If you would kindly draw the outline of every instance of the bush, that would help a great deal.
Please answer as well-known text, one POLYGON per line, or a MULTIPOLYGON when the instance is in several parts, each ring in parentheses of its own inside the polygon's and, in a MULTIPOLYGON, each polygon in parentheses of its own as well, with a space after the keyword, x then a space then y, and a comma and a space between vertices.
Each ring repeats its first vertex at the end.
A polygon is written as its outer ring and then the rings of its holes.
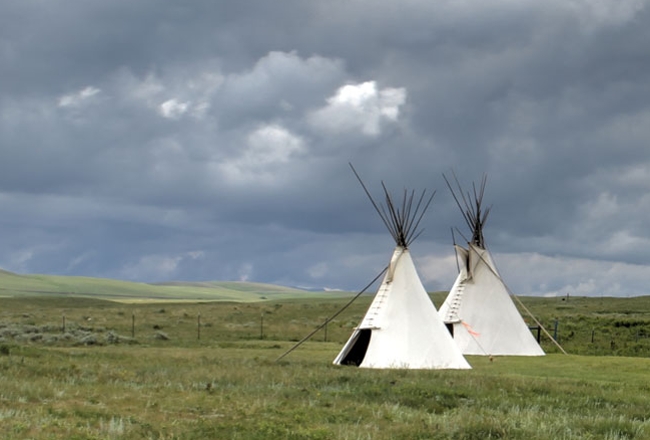
POLYGON ((122 336, 111 330, 107 332, 105 336, 105 340, 107 344, 119 344, 121 343, 132 344, 136 343, 135 339, 128 337, 122 336))
POLYGON ((153 336, 154 339, 161 340, 169 340, 169 336, 164 332, 161 331, 157 331, 153 336))
POLYGON ((84 345, 88 346, 95 345, 99 345, 98 340, 96 335, 91 333, 92 334, 88 334, 81 337, 76 344, 77 345, 84 345))

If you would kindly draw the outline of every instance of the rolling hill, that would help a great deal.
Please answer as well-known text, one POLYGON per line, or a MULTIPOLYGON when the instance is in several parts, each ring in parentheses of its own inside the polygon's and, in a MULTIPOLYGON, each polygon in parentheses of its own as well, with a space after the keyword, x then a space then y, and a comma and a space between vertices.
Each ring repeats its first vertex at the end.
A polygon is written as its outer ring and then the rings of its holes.
POLYGON ((39 275, 22 275, 0 270, 0 296, 8 297, 41 296, 60 296, 97 298, 118 301, 145 301, 149 300, 168 301, 230 301, 243 302, 262 301, 270 299, 319 298, 326 297, 330 298, 346 296, 350 293, 340 292, 314 292, 288 287, 269 284, 231 281, 225 282, 212 281, 202 282, 172 282, 151 284, 99 278, 71 276, 39 275))

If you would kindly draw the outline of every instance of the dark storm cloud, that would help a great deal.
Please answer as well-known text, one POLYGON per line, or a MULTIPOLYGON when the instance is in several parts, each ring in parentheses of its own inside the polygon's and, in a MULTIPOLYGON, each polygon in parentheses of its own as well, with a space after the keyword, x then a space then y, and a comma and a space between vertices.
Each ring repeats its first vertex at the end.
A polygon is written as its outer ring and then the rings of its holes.
POLYGON ((0 206, 3 245, 0 266, 10 270, 114 277, 150 281, 177 279, 239 279, 355 289, 373 277, 388 256, 393 244, 346 164, 353 162, 375 196, 382 180, 397 194, 405 188, 438 189, 421 241, 413 250, 428 288, 447 289, 456 273, 450 246, 450 226, 463 224, 441 176, 455 170, 464 186, 488 173, 487 203, 495 204, 486 229, 487 240, 512 287, 520 293, 640 294, 650 255, 644 218, 650 216, 650 98, 649 11, 644 2, 511 2, 337 1, 320 4, 288 1, 196 2, 181 3, 72 1, 56 5, 39 1, 8 2, 0 7, 0 206))

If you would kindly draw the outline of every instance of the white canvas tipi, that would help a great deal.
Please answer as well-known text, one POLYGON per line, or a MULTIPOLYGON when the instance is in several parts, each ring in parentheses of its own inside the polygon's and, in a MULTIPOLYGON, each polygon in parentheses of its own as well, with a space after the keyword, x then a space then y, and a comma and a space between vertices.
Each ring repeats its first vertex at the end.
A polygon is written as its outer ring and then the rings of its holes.
POLYGON ((474 185, 474 193, 464 195, 456 179, 459 191, 457 196, 446 177, 445 179, 472 233, 472 237, 467 249, 455 244, 457 260, 459 264, 459 274, 448 296, 440 309, 440 315, 464 355, 500 355, 541 356, 545 354, 537 342, 514 304, 507 288, 500 276, 484 243, 483 226, 490 210, 482 211, 482 202, 486 181, 485 176, 478 190, 474 185))
POLYGON ((441 369, 467 369, 471 368, 452 339, 418 277, 408 246, 417 235, 418 225, 433 196, 424 204, 424 191, 415 206, 412 192, 409 198, 405 192, 401 208, 396 208, 385 186, 386 206, 379 208, 359 178, 362 185, 397 244, 383 281, 365 316, 334 361, 336 365, 352 365, 368 368, 441 369))

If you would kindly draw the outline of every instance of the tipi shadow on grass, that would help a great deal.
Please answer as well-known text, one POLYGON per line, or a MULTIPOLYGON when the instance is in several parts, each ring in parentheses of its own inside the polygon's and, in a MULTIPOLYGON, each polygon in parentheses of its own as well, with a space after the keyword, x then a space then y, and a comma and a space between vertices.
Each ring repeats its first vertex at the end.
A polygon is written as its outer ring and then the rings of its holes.
POLYGON ((427 197, 425 189, 417 199, 414 192, 404 191, 401 203, 397 204, 383 183, 384 204, 377 204, 354 169, 352 168, 368 197, 396 243, 395 249, 381 286, 363 319, 334 361, 334 364, 358 366, 364 368, 443 369, 467 369, 471 368, 449 334, 421 282, 410 254, 409 246, 420 234, 419 225, 435 193, 427 197))

